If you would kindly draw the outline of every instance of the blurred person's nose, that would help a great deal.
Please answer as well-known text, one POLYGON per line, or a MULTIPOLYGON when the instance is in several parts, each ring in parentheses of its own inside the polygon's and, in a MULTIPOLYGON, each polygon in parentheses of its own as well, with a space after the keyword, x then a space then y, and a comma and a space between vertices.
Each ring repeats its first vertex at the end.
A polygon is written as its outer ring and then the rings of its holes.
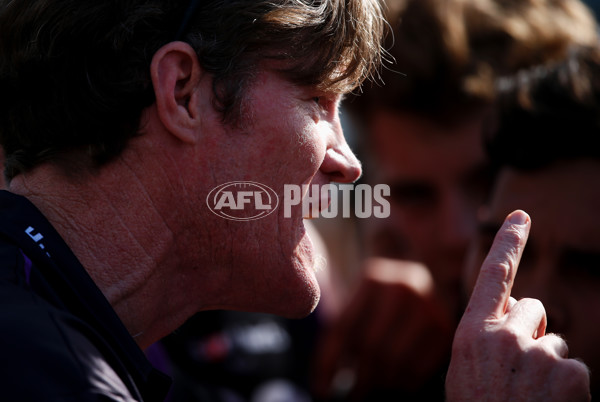
POLYGON ((458 191, 445 191, 441 199, 438 234, 440 243, 445 249, 453 250, 461 254, 465 252, 470 240, 475 235, 476 224, 475 220, 476 212, 466 198, 458 191))

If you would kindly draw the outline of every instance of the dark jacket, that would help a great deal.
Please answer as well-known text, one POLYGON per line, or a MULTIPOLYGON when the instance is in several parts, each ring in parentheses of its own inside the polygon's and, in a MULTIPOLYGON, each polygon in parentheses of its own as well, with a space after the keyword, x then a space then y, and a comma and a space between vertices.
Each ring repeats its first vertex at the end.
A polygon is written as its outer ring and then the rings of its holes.
POLYGON ((108 302, 69 248, 45 218, 26 198, 0 190, 0 400, 7 401, 162 401, 168 391, 170 380, 151 366, 108 302))

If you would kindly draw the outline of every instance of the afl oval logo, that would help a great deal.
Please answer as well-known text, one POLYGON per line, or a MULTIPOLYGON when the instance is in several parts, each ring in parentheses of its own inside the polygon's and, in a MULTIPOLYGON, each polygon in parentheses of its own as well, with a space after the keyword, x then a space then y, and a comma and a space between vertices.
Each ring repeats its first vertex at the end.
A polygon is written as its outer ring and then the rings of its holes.
POLYGON ((263 218, 275 211, 279 203, 279 199, 277 193, 269 187, 260 183, 249 181, 235 181, 220 185, 211 190, 206 199, 208 208, 216 215, 229 220, 244 221, 255 220, 263 218))

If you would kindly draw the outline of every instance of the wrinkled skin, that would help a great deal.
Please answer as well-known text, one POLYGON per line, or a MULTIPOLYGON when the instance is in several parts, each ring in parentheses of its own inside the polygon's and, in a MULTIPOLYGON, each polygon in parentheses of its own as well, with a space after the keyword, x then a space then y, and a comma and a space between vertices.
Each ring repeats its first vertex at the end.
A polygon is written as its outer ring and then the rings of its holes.
POLYGON ((516 211, 510 215, 498 232, 490 251, 482 266, 467 308, 456 332, 453 344, 452 358, 446 380, 447 401, 483 400, 492 401, 523 401, 527 400, 552 401, 590 401, 588 369, 581 361, 568 358, 568 348, 564 339, 552 334, 546 334, 546 315, 543 305, 536 299, 522 299, 517 301, 510 296, 516 273, 531 224, 528 216, 521 211, 516 211))
POLYGON ((595 182, 600 175, 600 162, 592 159, 580 159, 569 161, 564 161, 533 171, 521 171, 511 168, 505 168, 501 170, 472 248, 472 256, 467 271, 466 288, 473 289, 478 269, 494 237, 494 233, 501 224, 503 216, 517 207, 522 207, 530 213, 534 224, 520 264, 519 275, 512 292, 515 298, 530 297, 539 299, 545 306, 548 318, 548 330, 565 337, 568 343, 570 356, 583 359, 592 372, 592 396, 599 392, 600 384, 596 373, 600 370, 600 351, 597 346, 597 340, 600 336, 600 280, 598 274, 600 267, 600 215, 597 208, 600 203, 600 187, 590 184, 595 182))

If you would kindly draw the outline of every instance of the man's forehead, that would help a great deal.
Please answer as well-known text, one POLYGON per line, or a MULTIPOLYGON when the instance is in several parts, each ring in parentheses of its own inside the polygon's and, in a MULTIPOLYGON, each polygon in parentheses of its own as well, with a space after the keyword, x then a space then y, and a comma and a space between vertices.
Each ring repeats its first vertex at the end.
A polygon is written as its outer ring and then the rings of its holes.
POLYGON ((495 189, 490 200, 489 215, 480 228, 484 232, 490 232, 504 217, 508 213, 515 209, 523 209, 530 214, 532 221, 531 237, 551 236, 565 244, 592 246, 600 241, 600 212, 597 207, 600 203, 600 185, 596 184, 600 175, 600 161, 581 160, 561 163, 549 168, 531 172, 524 172, 509 168, 505 168, 500 171, 495 189))
MULTIPOLYGON (((298 69, 302 64, 302 62, 297 60, 265 58, 258 63, 257 69, 258 71, 263 70, 276 74, 282 79, 286 80, 295 85, 298 85, 309 89, 318 90, 325 93, 338 95, 342 96, 350 92, 351 88, 342 91, 343 86, 333 87, 325 87, 322 82, 317 82, 310 84, 296 84, 292 77, 294 76, 294 71, 298 69)), ((339 72, 334 72, 329 78, 332 82, 339 72)), ((310 60, 306 60, 307 63, 313 62, 310 60)))
POLYGON ((528 200, 535 201, 539 198, 546 199, 549 193, 554 196, 547 202, 571 202, 576 205, 583 203, 587 200, 600 202, 600 185, 595 185, 600 177, 600 160, 584 158, 585 159, 563 160, 542 168, 530 170, 522 170, 507 166, 499 170, 496 189, 503 197, 515 198, 521 201, 528 200), (533 185, 537 191, 532 190, 533 185))

